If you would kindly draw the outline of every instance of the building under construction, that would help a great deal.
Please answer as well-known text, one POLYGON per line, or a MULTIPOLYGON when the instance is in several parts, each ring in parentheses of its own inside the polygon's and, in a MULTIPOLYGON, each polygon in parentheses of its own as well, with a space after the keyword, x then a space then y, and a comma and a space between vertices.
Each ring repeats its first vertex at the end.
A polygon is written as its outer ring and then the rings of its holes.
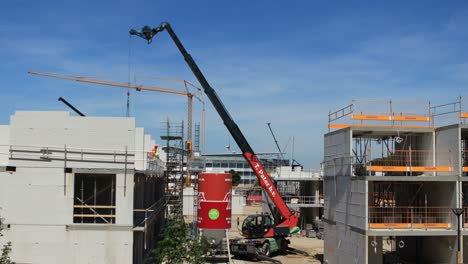
POLYGON ((329 124, 330 132, 325 135, 324 142, 325 234, 324 257, 326 263, 468 263, 468 244, 463 242, 468 236, 467 202, 464 196, 468 189, 467 173, 468 169, 468 125, 464 123, 468 115, 463 109, 461 98, 453 103, 438 105, 412 103, 354 101, 348 106, 329 114, 329 124))
POLYGON ((468 169, 468 127, 465 120, 468 116, 462 106, 462 98, 452 103, 440 105, 410 103, 353 101, 353 104, 329 114, 329 127, 332 131, 325 135, 324 151, 325 221, 325 251, 324 259, 328 263, 468 263, 468 245, 462 241, 468 239, 465 194, 468 189, 466 176, 468 169), (373 105, 373 112, 364 109, 363 105, 373 105), (405 112, 405 106, 412 112, 405 112), (384 109, 375 111, 379 107, 384 109), (460 233, 458 226, 460 221, 460 233))
POLYGON ((3 228, 2 242, 12 241, 11 259, 18 263, 123 263, 142 263, 155 246, 156 237, 164 223, 165 192, 163 172, 165 164, 160 159, 149 158, 149 154, 155 142, 142 128, 135 127, 135 118, 70 116, 68 112, 16 112, 11 118, 11 124, 0 126, 0 203, 3 228))

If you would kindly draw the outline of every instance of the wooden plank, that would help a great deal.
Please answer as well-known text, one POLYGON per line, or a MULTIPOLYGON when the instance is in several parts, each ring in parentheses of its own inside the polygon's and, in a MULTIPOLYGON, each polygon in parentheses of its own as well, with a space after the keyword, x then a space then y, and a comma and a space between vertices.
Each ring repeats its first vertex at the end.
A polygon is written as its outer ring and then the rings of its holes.
POLYGON ((101 209, 115 209, 116 207, 117 206, 113 206, 97 205, 74 205, 74 208, 84 208, 101 209))
POLYGON ((451 227, 450 223, 413 223, 412 226, 412 228, 424 228, 443 229, 447 229, 451 227))
POLYGON ((409 224, 405 223, 369 223, 369 228, 372 229, 407 229, 409 228, 409 224))
POLYGON ((117 216, 115 215, 110 215, 98 214, 100 215, 92 214, 74 214, 73 217, 77 217, 90 218, 114 218, 117 216))
POLYGON ((365 120, 382 121, 390 121, 392 120, 392 116, 386 115, 370 115, 360 114, 356 114, 351 116, 351 119, 356 120, 365 120))
POLYGON ((430 117, 426 116, 405 116, 399 115, 401 116, 395 115, 397 116, 393 116, 393 120, 398 121, 416 122, 426 122, 430 121, 430 117))
POLYGON ((406 172, 408 171, 408 167, 404 166, 375 166, 371 165, 373 166, 367 166, 366 170, 367 169, 369 171, 389 172, 406 172))
POLYGON ((452 171, 451 167, 447 166, 422 166, 424 167, 417 166, 413 166, 412 168, 411 166, 411 171, 416 172, 450 172, 452 171))

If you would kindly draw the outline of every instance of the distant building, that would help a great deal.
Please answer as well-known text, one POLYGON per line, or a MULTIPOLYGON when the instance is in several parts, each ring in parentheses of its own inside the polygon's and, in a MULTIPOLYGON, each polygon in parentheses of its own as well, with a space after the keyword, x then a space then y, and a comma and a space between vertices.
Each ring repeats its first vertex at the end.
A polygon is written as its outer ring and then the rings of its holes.
POLYGON ((4 220, 4 236, 0 238, 0 247, 8 241, 12 242, 12 260, 18 263, 62 264, 103 263, 124 264, 133 263, 140 264, 154 247, 154 243, 164 221, 163 205, 164 187, 162 176, 165 163, 159 160, 148 159, 148 154, 155 143, 151 136, 144 133, 144 129, 135 127, 135 118, 105 117, 88 117, 70 116, 68 112, 17 112, 11 118, 10 125, 0 125, 0 215, 4 220))
MULTIPOLYGON (((233 154, 227 153, 225 154, 206 154, 202 155, 205 165, 205 172, 228 172, 231 170, 233 170, 239 174, 241 178, 240 186, 254 186, 257 182, 257 178, 255 174, 252 170, 242 154, 233 154)), ((273 154, 257 154, 259 157, 261 162, 268 174, 272 174, 277 169, 275 168, 288 161, 278 159, 276 154, 272 153, 273 154)))
POLYGON ((299 227, 304 230, 307 229, 317 229, 316 222, 322 218, 324 207, 323 180, 323 171, 320 169, 304 169, 299 166, 294 167, 288 166, 277 167, 272 176, 276 182, 278 191, 281 195, 287 206, 291 209, 299 212, 299 227))

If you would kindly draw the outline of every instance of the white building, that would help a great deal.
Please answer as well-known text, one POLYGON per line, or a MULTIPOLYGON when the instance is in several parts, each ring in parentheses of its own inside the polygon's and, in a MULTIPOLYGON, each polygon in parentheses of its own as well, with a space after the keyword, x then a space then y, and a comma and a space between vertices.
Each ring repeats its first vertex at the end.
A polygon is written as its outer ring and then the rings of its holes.
POLYGON ((105 117, 90 117, 70 116, 68 112, 17 112, 11 118, 10 125, 0 125, 0 216, 5 219, 3 225, 3 236, 0 240, 0 247, 8 241, 12 242, 11 259, 17 263, 51 264, 76 263, 111 263, 116 264, 143 263, 143 259, 151 250, 157 233, 165 216, 158 211, 164 196, 164 185, 161 178, 164 164, 158 160, 148 160, 147 155, 154 143, 150 135, 144 135, 144 128, 135 128, 135 118, 105 117))

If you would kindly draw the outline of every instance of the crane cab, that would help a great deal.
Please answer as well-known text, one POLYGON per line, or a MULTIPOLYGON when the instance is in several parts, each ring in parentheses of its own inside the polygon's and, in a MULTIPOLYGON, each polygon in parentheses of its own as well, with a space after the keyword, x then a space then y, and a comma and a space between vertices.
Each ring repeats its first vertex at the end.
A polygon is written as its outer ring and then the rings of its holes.
POLYGON ((258 238, 263 237, 267 233, 270 228, 274 226, 274 222, 272 217, 268 214, 259 214, 255 215, 249 215, 244 221, 242 225, 242 235, 249 238, 258 238))

